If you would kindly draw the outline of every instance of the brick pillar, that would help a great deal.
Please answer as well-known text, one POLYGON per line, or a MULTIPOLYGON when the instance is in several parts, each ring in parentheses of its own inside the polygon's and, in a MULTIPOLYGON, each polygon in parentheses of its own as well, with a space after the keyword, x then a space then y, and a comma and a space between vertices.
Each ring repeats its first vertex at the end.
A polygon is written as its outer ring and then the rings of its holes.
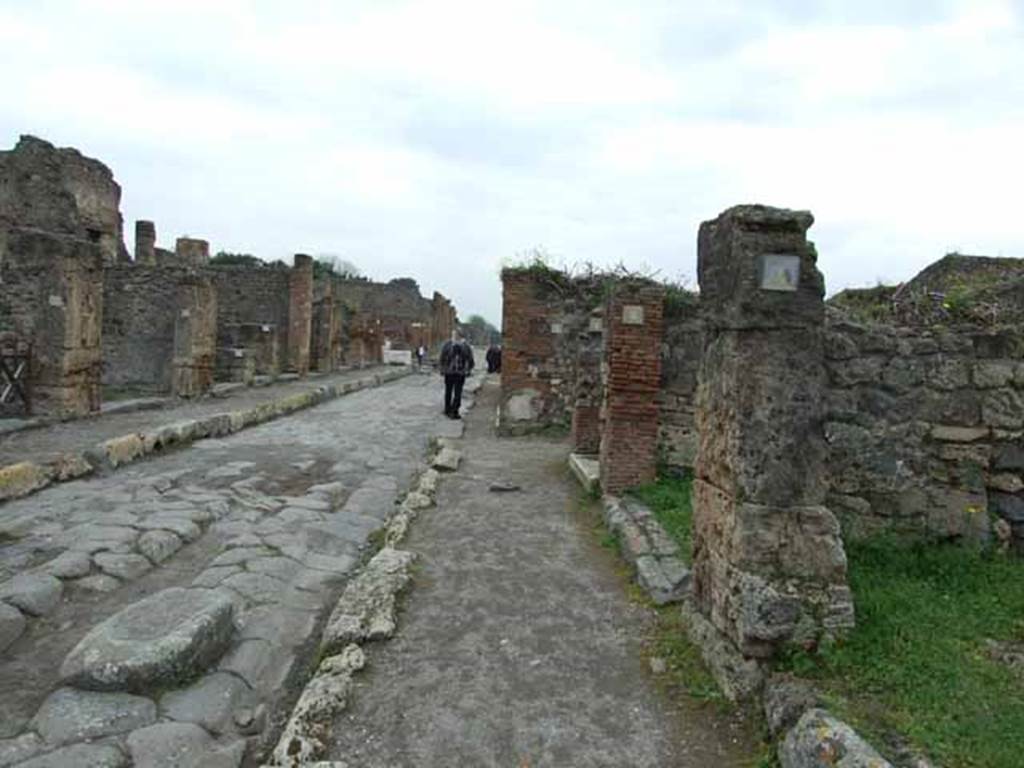
POLYGON ((71 236, 55 235, 37 230, 16 228, 0 235, 0 323, 33 348, 30 376, 34 413, 65 416, 82 415, 100 410, 103 251, 97 243, 71 236))
POLYGON ((135 224, 135 264, 151 266, 156 266, 156 232, 154 222, 145 220, 137 220, 135 224))
POLYGON ((307 255, 296 253, 289 281, 290 298, 289 303, 288 353, 287 357, 289 370, 303 376, 309 372, 312 320, 313 274, 313 258, 307 255))
POLYGON ((664 287, 646 280, 621 281, 616 287, 606 311, 604 418, 600 446, 600 466, 602 487, 607 493, 616 494, 629 487, 656 479, 656 470, 659 409, 657 399, 660 384, 660 349, 663 336, 664 287))
POLYGON ((824 280, 816 265, 816 251, 805 235, 814 218, 809 212, 740 205, 701 225, 698 244, 698 272, 707 343, 699 377, 696 417, 699 441, 694 488, 694 597, 697 609, 747 658, 769 658, 788 642, 812 647, 821 635, 849 628, 853 622, 851 595, 846 583, 846 560, 836 517, 823 505, 827 488, 824 464, 826 449, 823 426, 826 381, 823 350, 824 280))
POLYGON ((206 240, 194 238, 181 237, 176 240, 175 254, 179 263, 193 267, 200 267, 209 264, 209 244, 206 240))
POLYGON ((172 367, 172 392, 179 397, 196 397, 208 391, 213 383, 216 353, 216 292, 211 280, 195 275, 189 275, 183 278, 178 290, 178 304, 175 322, 174 343, 174 353, 172 367))

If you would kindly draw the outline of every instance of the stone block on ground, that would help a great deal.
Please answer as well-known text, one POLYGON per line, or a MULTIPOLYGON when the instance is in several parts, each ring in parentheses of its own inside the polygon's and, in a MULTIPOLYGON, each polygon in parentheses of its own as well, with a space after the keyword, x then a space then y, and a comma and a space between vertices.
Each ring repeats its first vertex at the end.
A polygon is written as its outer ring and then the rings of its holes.
POLYGON ((29 732, 14 738, 0 740, 0 768, 6 768, 20 764, 24 761, 35 756, 44 750, 44 744, 40 737, 34 733, 29 732))
POLYGON ((137 544, 139 551, 146 557, 155 564, 159 564, 170 557, 182 547, 182 541, 178 536, 170 531, 160 530, 153 530, 145 533, 139 537, 137 544))
POLYGON ((41 571, 62 579, 72 579, 87 576, 91 569, 91 559, 87 554, 82 552, 67 551, 42 566, 41 571))
POLYGON ((17 575, 0 585, 0 600, 16 607, 32 616, 44 616, 49 614, 59 605, 63 589, 60 580, 51 575, 43 573, 26 573, 17 575))
POLYGON ((133 581, 151 569, 152 565, 148 559, 139 554, 121 554, 105 552, 100 552, 93 556, 93 561, 103 573, 127 581, 133 581))
POLYGON ((27 625, 27 620, 18 608, 4 603, 0 603, 0 653, 2 653, 16 641, 23 633, 27 625))
POLYGON ((636 558, 637 582, 658 606, 682 601, 689 594, 691 579, 690 570, 677 558, 659 558, 649 555, 636 558))
POLYGON ((141 690, 154 685, 167 686, 203 671, 223 653, 233 633, 233 603, 229 596, 217 590, 170 588, 157 593, 122 610, 99 625, 86 635, 68 655, 61 668, 61 678, 70 685, 93 690, 141 690))
POLYGON ((772 736, 776 736, 793 727, 803 714, 810 709, 819 705, 819 698, 810 685, 804 681, 783 675, 775 675, 766 681, 762 701, 766 724, 772 736))
POLYGON ((103 574, 98 574, 75 580, 72 584, 78 589, 98 594, 106 594, 117 590, 121 586, 121 582, 117 579, 111 576, 103 574))
POLYGON ((102 693, 65 688, 56 691, 47 698, 33 719, 32 726, 49 744, 59 746, 128 732, 156 722, 156 705, 150 699, 123 693, 102 693))
POLYGON ((782 768, 892 768, 891 764, 851 728, 822 709, 813 709, 806 712, 788 733, 779 748, 779 757, 782 768))
POLYGON ((681 613, 689 639, 700 650, 704 660, 719 686, 730 701, 750 700, 759 693, 764 683, 764 675, 757 661, 743 657, 732 643, 713 626, 695 607, 689 599, 682 603, 681 613))
POLYGON ((431 464, 432 468, 440 471, 449 472, 457 471, 461 458, 461 453, 453 448, 447 446, 442 448, 434 458, 431 464))

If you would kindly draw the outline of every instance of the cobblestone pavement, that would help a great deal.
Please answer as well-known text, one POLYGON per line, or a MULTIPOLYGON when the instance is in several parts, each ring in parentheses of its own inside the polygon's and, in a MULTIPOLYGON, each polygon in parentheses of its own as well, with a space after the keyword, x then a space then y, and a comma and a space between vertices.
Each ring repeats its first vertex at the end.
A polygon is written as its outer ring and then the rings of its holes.
POLYGON ((0 765, 39 766, 234 766, 254 763, 258 750, 283 718, 308 670, 318 631, 345 578, 356 565, 402 493, 424 465, 428 442, 435 436, 459 436, 463 425, 441 416, 441 386, 437 376, 413 375, 378 388, 364 390, 225 438, 206 440, 184 450, 145 460, 117 472, 53 486, 27 498, 0 506, 0 765))
POLYGON ((166 399, 167 406, 161 408, 119 413, 104 413, 96 416, 51 424, 0 436, 0 466, 21 461, 46 462, 58 454, 84 450, 104 440, 133 432, 141 431, 156 424, 185 420, 256 405, 295 393, 311 390, 328 383, 342 382, 366 376, 372 369, 354 369, 329 375, 313 376, 306 379, 238 390, 225 397, 184 400, 166 399))
POLYGON ((354 676, 349 706, 333 723, 330 758, 358 768, 409 766, 582 767, 731 766, 750 765, 758 744, 745 721, 668 699, 641 657, 642 638, 651 628, 652 610, 628 598, 616 555, 599 545, 590 513, 580 509, 578 486, 568 478, 565 440, 494 437, 491 423, 497 398, 497 382, 488 379, 458 447, 464 459, 457 472, 442 478, 435 507, 419 516, 402 548, 417 554, 417 570, 393 639, 377 644, 364 644, 368 670, 354 676))

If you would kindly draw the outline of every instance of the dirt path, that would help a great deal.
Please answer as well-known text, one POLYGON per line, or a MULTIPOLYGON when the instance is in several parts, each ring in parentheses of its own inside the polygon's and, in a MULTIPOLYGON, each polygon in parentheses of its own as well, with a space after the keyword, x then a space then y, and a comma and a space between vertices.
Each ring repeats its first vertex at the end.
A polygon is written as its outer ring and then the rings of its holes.
POLYGON ((463 467, 443 481, 436 508, 422 515, 404 547, 419 554, 418 572, 394 639, 368 649, 368 671, 357 678, 352 707, 334 724, 331 756, 361 767, 442 765, 463 766, 739 766, 751 763, 753 747, 737 737, 731 720, 669 701, 657 686, 641 657, 641 644, 652 618, 651 610, 628 599, 615 555, 600 546, 590 518, 579 510, 578 492, 565 473, 566 443, 560 439, 495 439, 491 425, 499 385, 492 379, 483 387, 462 441, 463 467), (489 490, 490 482, 501 479, 520 485, 522 491, 500 494, 489 490))

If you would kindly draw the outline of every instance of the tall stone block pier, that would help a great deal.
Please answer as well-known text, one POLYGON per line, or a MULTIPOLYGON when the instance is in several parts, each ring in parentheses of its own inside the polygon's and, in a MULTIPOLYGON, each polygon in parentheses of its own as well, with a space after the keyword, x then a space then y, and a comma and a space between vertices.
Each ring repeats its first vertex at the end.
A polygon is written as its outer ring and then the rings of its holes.
POLYGON ((608 303, 605 320, 607 328, 605 343, 605 379, 603 409, 604 428, 600 438, 600 471, 602 487, 606 492, 616 494, 629 487, 654 480, 656 469, 659 408, 657 398, 660 385, 661 359, 660 355, 663 330, 664 286, 647 280, 621 281, 608 303))
POLYGON ((289 280, 289 292, 288 365, 291 371, 303 376, 308 373, 310 366, 310 344, 312 332, 313 298, 313 260, 310 255, 296 254, 289 280))
POLYGON ((823 344, 824 280, 816 265, 816 251, 805 235, 814 220, 810 212, 740 205, 701 225, 698 243, 698 272, 707 335, 698 388, 696 417, 699 437, 694 489, 694 597, 697 609, 747 658, 768 659, 789 643, 812 648, 823 635, 839 633, 853 625, 852 598, 846 582, 846 559, 836 517, 824 505, 827 487, 823 422, 826 381, 823 344))

